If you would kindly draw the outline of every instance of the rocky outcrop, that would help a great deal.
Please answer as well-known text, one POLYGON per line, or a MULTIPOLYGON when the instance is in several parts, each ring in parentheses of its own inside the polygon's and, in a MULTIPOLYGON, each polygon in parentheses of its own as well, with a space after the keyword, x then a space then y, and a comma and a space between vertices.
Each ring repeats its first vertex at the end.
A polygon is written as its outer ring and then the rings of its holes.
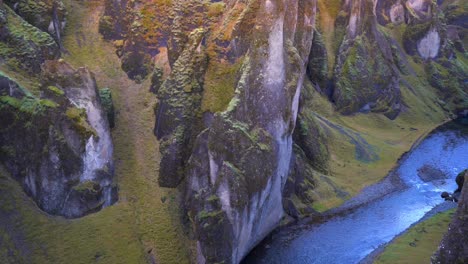
POLYGON ((5 0, 4 2, 8 5, 20 16, 26 21, 32 25, 45 32, 49 32, 59 39, 60 39, 60 34, 65 26, 66 22, 65 15, 66 17, 66 12, 65 7, 62 1, 50 0, 5 0), (59 34, 54 33, 57 27, 59 34))
POLYGON ((189 35, 189 41, 176 62, 174 63, 172 72, 170 76, 161 86, 158 91, 159 102, 155 112, 157 119, 155 127, 155 134, 161 141, 160 150, 162 154, 160 165, 159 185, 166 187, 177 187, 185 175, 184 169, 190 154, 191 146, 191 139, 196 136, 195 121, 196 115, 201 105, 201 98, 203 74, 206 67, 206 54, 200 50, 200 44, 205 32, 201 29, 196 29, 189 35))
POLYGON ((99 89, 99 95, 103 109, 107 115, 107 119, 109 123, 109 128, 114 128, 115 126, 115 110, 111 90, 108 88, 101 88, 103 89, 99 89))
MULTIPOLYGON (((158 1, 108 1, 100 24, 101 32, 107 39, 113 39, 124 70, 133 79, 140 81, 152 73, 150 89, 157 95, 155 134, 160 141, 161 156, 159 182, 161 186, 182 189, 189 221, 197 247, 198 261, 210 263, 220 261, 236 263, 267 233, 276 226, 283 215, 282 205, 287 213, 297 218, 316 213, 314 204, 323 197, 348 199, 350 195, 342 185, 347 180, 335 181, 333 171, 338 166, 357 166, 378 161, 388 144, 382 150, 373 146, 372 129, 364 128, 362 134, 349 124, 353 116, 359 113, 395 119, 414 105, 405 101, 409 94, 416 94, 411 80, 425 78, 440 91, 440 98, 424 97, 422 104, 432 105, 434 101, 448 112, 464 108, 466 97, 462 75, 464 67, 455 56, 461 56, 460 52, 450 53, 450 39, 462 39, 460 26, 447 33, 444 15, 453 9, 427 1, 375 1, 367 0, 345 1, 302 0, 294 1, 240 1, 204 2, 195 0, 175 1, 170 6, 158 1), (351 155, 340 160, 330 149, 332 145, 342 143, 351 155), (326 114, 320 113, 325 103, 315 98, 324 96, 328 101, 326 114), (443 69, 447 66, 453 79, 443 69), (348 122, 339 120, 343 115, 348 122), (316 4, 320 15, 316 17, 316 4)), ((450 23, 461 23, 455 11, 450 23)), ((414 112, 422 112, 419 101, 414 112)))
POLYGON ((198 136, 188 167, 187 180, 187 206, 199 247, 199 254, 209 263, 218 262, 237 263, 267 234, 279 223, 283 214, 281 193, 288 175, 292 152, 292 133, 294 129, 299 104, 299 100, 313 33, 315 13, 315 1, 268 1, 261 3, 251 11, 256 16, 246 26, 252 29, 251 34, 229 43, 247 47, 234 97, 225 111, 216 113, 210 126, 198 136), (219 244, 218 236, 224 236, 226 243, 219 244), (248 37, 255 36, 255 42, 248 37))
MULTIPOLYGON (((161 51, 160 47, 166 46, 169 36, 169 29, 172 23, 172 14, 169 13, 172 5, 169 1, 146 1, 138 3, 134 1, 121 0, 105 0, 105 14, 100 18, 99 25, 99 32, 107 39, 112 40, 116 40, 117 53, 122 61, 122 69, 127 73, 128 77, 138 82, 140 82, 147 78, 152 72, 154 66, 154 62, 153 58, 161 54, 166 57, 167 50, 161 51)), ((179 5, 175 1, 174 6, 179 5)), ((189 6, 183 6, 189 10, 189 6)))
POLYGON ((332 99, 341 113, 346 114, 350 114, 359 111, 364 111, 383 112, 390 118, 395 118, 398 114, 401 108, 401 98, 399 86, 399 74, 394 57, 399 56, 392 54, 398 50, 392 49, 392 41, 378 30, 376 17, 374 13, 374 1, 363 0, 361 1, 353 1, 349 4, 344 6, 344 10, 348 21, 346 33, 343 41, 340 47, 334 71, 334 83, 335 87, 332 95, 332 99))
POLYGON ((59 46, 51 35, 26 22, 23 18, 16 14, 11 8, 0 1, 0 23, 2 26, 0 30, 0 40, 2 44, 0 47, 0 62, 8 64, 12 69, 22 70, 36 74, 40 73, 40 66, 45 60, 58 58, 60 54, 59 46))
MULTIPOLYGON (((468 263, 468 238, 466 235, 468 231, 468 185, 464 184, 464 185, 457 210, 447 232, 444 237, 437 252, 436 252, 432 258, 432 263, 442 264, 457 263, 468 263)), ((464 176, 464 181, 468 181, 468 172, 466 170, 460 174, 464 176)))
POLYGON ((113 184, 113 166, 112 155, 113 151, 108 122, 101 105, 95 81, 91 73, 85 68, 75 70, 64 62, 48 61, 43 66, 44 83, 40 97, 33 95, 13 80, 4 75, 0 76, 1 107, 0 105, 1 125, 0 134, 1 160, 13 177, 22 185, 25 192, 33 198, 40 208, 48 213, 72 218, 82 216, 96 211, 116 201, 116 190, 113 184))

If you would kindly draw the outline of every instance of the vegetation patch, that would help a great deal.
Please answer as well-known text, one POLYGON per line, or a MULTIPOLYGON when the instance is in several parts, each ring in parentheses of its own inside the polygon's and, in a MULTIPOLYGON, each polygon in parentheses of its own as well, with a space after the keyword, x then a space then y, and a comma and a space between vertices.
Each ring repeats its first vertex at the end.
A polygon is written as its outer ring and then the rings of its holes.
POLYGON ((426 263, 431 263, 431 257, 438 247, 443 237, 447 230, 456 209, 453 209, 446 212, 438 214, 412 227, 386 247, 384 252, 376 258, 375 264, 381 264, 426 263))
POLYGON ((241 68, 243 59, 241 58, 233 64, 218 62, 212 62, 208 67, 207 73, 205 75, 204 89, 202 103, 202 111, 219 112, 224 111, 227 107, 229 103, 234 96, 235 89, 238 78, 240 68, 241 68))

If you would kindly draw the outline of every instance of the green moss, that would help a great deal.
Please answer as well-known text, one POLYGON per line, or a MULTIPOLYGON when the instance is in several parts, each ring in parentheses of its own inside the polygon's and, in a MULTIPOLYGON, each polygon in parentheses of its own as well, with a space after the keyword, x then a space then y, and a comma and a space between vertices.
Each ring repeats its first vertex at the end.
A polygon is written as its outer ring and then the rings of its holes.
POLYGON ((58 107, 58 104, 50 100, 46 99, 41 99, 40 102, 41 105, 44 106, 48 108, 54 108, 58 107))
POLYGON ((54 102, 46 99, 42 100, 29 96, 24 97, 22 100, 8 96, 0 96, 0 104, 7 105, 16 109, 23 113, 31 115, 41 115, 46 112, 48 108, 56 108, 58 105, 54 102))
POLYGON ((317 31, 314 31, 314 35, 312 43, 312 48, 311 53, 309 57, 308 68, 308 74, 312 81, 317 84, 321 87, 326 87, 326 82, 328 79, 329 70, 328 67, 328 57, 327 50, 321 33, 317 31))
POLYGON ((74 190, 78 192, 93 192, 91 193, 97 192, 99 188, 99 184, 93 181, 84 181, 73 187, 73 191, 74 190))
POLYGON ((232 64, 216 62, 212 62, 208 67, 207 73, 205 75, 204 90, 202 102, 202 111, 219 112, 224 111, 233 97, 238 79, 239 71, 242 65, 243 59, 239 58, 236 63, 232 64))
POLYGON ((64 16, 65 10, 62 1, 46 0, 23 0, 19 1, 8 0, 4 1, 9 4, 16 7, 16 11, 21 15, 21 17, 31 24, 45 31, 48 29, 50 21, 52 20, 52 16, 53 4, 56 4, 59 18, 60 20, 64 16))
POLYGON ((412 55, 416 54, 417 48, 417 41, 421 40, 424 36, 429 30, 432 25, 432 21, 427 22, 419 24, 411 24, 407 26, 405 32, 404 30, 403 39, 403 45, 405 49, 408 54, 412 55))
POLYGON ((209 218, 217 218, 221 216, 224 212, 225 211, 219 210, 221 211, 210 211, 202 210, 197 214, 197 218, 201 221, 205 220, 209 218))
POLYGON ((212 3, 209 5, 207 13, 208 17, 216 17, 222 14, 225 8, 225 3, 221 2, 214 2, 216 3, 212 3))
POLYGON ((95 130, 91 127, 87 121, 87 115, 85 109, 78 108, 74 107, 70 107, 66 110, 65 114, 73 123, 74 128, 82 135, 87 138, 91 136, 91 135, 96 136, 97 136, 97 134, 95 130))
POLYGON ((66 116, 71 120, 75 121, 79 121, 87 116, 84 109, 74 108, 76 107, 71 107, 66 110, 66 116))
POLYGON ((47 89, 52 92, 56 95, 58 96, 62 96, 66 93, 64 91, 55 86, 48 86, 47 89))
POLYGON ((336 86, 337 94, 335 98, 338 108, 341 113, 348 114, 359 111, 366 103, 376 102, 371 109, 375 112, 385 112, 390 111, 394 97, 399 97, 399 91, 395 89, 390 91, 394 74, 393 70, 381 51, 375 39, 366 37, 365 35, 361 35, 352 40, 346 40, 342 46, 345 50, 339 59, 340 64, 335 70, 336 86), (380 90, 387 90, 385 95, 380 94, 380 90))
POLYGON ((29 24, 20 17, 13 12, 10 8, 6 7, 8 20, 8 27, 10 31, 14 38, 21 38, 27 41, 31 41, 39 46, 45 45, 46 46, 54 46, 55 42, 49 34, 39 30, 35 27, 29 24))
POLYGON ((13 107, 14 108, 20 108, 21 104, 21 101, 18 99, 13 97, 7 96, 1 96, 0 99, 0 105, 13 107))
POLYGON ((219 197, 215 195, 211 195, 211 196, 207 198, 208 203, 209 202, 218 201, 219 199, 219 197))
POLYGON ((99 94, 101 101, 101 103, 105 111, 106 112, 110 127, 113 128, 115 125, 115 118, 114 107, 111 90, 108 88, 104 88, 99 90, 99 94))
POLYGON ((461 58, 466 55, 460 55, 450 61, 443 58, 439 59, 436 61, 431 61, 427 63, 425 68, 427 73, 427 77, 430 84, 438 89, 438 92, 440 99, 445 100, 449 103, 446 107, 451 108, 463 108, 468 106, 468 93, 466 89, 468 87, 466 83, 466 74, 468 67, 461 58))
POLYGON ((448 6, 447 6, 446 10, 447 10, 445 16, 449 23, 453 23, 460 19, 461 20, 467 14, 468 10, 468 5, 465 3, 462 4, 458 2, 459 3, 453 3, 448 6))

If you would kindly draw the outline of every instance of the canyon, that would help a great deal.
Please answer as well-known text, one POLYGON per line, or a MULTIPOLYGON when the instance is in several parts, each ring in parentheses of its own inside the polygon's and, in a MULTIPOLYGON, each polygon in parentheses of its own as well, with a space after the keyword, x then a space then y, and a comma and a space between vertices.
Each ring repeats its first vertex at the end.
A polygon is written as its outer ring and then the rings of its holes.
MULTIPOLYGON (((277 228, 312 219, 321 219, 342 210, 351 216, 363 211, 375 212, 381 209, 376 200, 399 193, 407 177, 420 182, 422 176, 407 172, 391 177, 404 165, 416 171, 446 163, 442 154, 438 165, 432 159, 417 163, 425 154, 418 152, 443 123, 466 118, 468 109, 467 64, 468 13, 462 0, 261 0, 150 0, 60 1, 0 0, 0 201, 0 235, 0 258, 9 263, 53 263, 102 261, 106 263, 240 263, 258 245, 277 228), (418 156, 411 162, 402 161, 408 155, 418 156)), ((449 264, 454 258, 443 250, 456 247, 457 227, 464 228, 465 221, 454 221, 433 261, 449 264)), ((467 151, 461 138, 446 136, 461 145, 456 162, 441 170, 453 175, 468 167, 460 157, 467 151)), ((386 243, 421 218, 428 210, 415 208, 414 219, 385 237, 386 243)), ((429 203, 437 199, 440 188, 433 187, 429 203)), ((459 215, 466 209, 465 193, 459 203, 459 215)), ((366 249, 351 263, 357 263, 371 252, 366 249)), ((416 193, 411 199, 426 201, 416 193)))

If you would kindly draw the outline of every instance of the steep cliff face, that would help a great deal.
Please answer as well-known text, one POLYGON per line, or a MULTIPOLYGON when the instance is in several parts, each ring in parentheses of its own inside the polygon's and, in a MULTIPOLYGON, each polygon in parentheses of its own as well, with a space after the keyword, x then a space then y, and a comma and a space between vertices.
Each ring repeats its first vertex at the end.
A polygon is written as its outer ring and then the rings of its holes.
POLYGON ((157 96, 155 134, 161 142, 159 185, 166 187, 177 187, 183 192, 189 220, 197 246, 198 262, 238 262, 283 216, 282 204, 289 215, 300 217, 335 207, 359 192, 365 186, 380 180, 403 152, 430 129, 468 107, 468 98, 464 74, 467 68, 463 42, 466 38, 464 23, 465 6, 459 1, 394 0, 316 1, 238 1, 208 2, 189 0, 185 1, 106 1, 106 10, 100 24, 101 33, 108 39, 112 39, 122 62, 122 69, 137 82, 151 76, 151 89, 157 96), (222 244, 217 241, 227 237, 230 241, 222 244))
POLYGON ((82 216, 96 211, 116 201, 116 190, 113 184, 113 149, 106 112, 101 105, 101 101, 93 75, 85 68, 75 70, 63 61, 50 61, 60 56, 61 34, 64 24, 65 10, 61 1, 0 1, 0 22, 2 27, 0 31, 0 96, 1 100, 0 159, 12 176, 20 183, 27 194, 32 197, 39 207, 48 213, 72 218, 82 216))
POLYGON ((2 27, 0 30, 0 43, 1 41, 0 56, 2 62, 19 71, 24 71, 37 74, 40 72, 40 66, 46 59, 57 59, 60 55, 59 47, 52 36, 47 33, 28 23, 21 17, 17 14, 7 5, 0 1, 0 23, 2 27))
POLYGON ((1 79, 1 121, 2 127, 0 135, 1 159, 5 166, 22 185, 24 189, 36 202, 40 208, 49 213, 71 217, 78 217, 94 212, 115 201, 116 195, 112 185, 112 146, 107 121, 100 105, 100 99, 96 96, 97 88, 91 75, 85 68, 75 71, 66 64, 48 61, 43 68, 47 80, 42 88, 41 97, 34 96, 13 80, 2 74, 1 79))
MULTIPOLYGON (((467 66, 462 42, 466 35, 461 23, 466 16, 464 5, 458 1, 445 1, 436 3, 429 1, 318 1, 318 22, 309 60, 306 83, 301 96, 301 104, 295 140, 301 157, 305 153, 307 166, 299 178, 303 185, 314 186, 313 190, 301 191, 291 199, 299 207, 304 208, 304 201, 316 209, 321 209, 323 205, 349 198, 355 191, 353 187, 361 183, 349 177, 351 171, 362 176, 369 173, 367 164, 374 164, 384 170, 388 170, 385 160, 397 145, 388 141, 390 132, 396 136, 395 141, 406 145, 401 139, 411 134, 404 131, 409 128, 416 134, 425 129, 423 124, 436 124, 468 107, 467 87, 463 76, 467 66), (353 186, 344 187, 350 182, 353 186), (381 113, 389 120, 382 118, 381 113), (347 147, 351 143, 351 150, 347 147)), ((370 174, 379 175, 378 170, 370 174)))
POLYGON ((364 1, 352 1, 344 7, 343 11, 347 21, 346 32, 342 43, 339 49, 334 72, 334 85, 332 99, 341 113, 348 114, 354 113, 360 110, 364 111, 383 112, 390 118, 395 118, 399 113, 401 106, 400 102, 399 75, 397 67, 398 63, 393 60, 400 54, 394 54, 391 45, 392 40, 379 31, 374 11, 374 1, 362 0, 364 1))
MULTIPOLYGON (((69 194, 68 199, 72 200, 83 200, 83 195, 79 192, 84 192, 87 196, 91 191, 95 203, 97 203, 96 208, 90 209, 86 204, 80 207, 64 205, 66 212, 65 214, 75 216, 83 214, 81 211, 87 211, 98 210, 103 207, 111 205, 116 199, 116 188, 113 184, 114 165, 113 164, 113 146, 110 133, 110 128, 107 113, 101 103, 101 98, 93 75, 87 68, 82 68, 75 70, 63 61, 47 61, 43 66, 43 75, 45 76, 46 82, 51 83, 63 90, 66 97, 70 100, 71 104, 80 109, 80 115, 83 115, 93 132, 93 133, 84 138, 86 139, 84 151, 81 156, 83 165, 80 171, 78 185, 74 186, 69 194)), ((67 110, 67 116, 73 119, 78 118, 73 110, 67 110)))
MULTIPOLYGON (((437 252, 434 255, 432 259, 432 263, 442 264, 449 263, 464 263, 468 262, 468 239, 466 235, 468 231, 468 185, 462 183, 463 185, 462 193, 460 197, 458 207, 455 215, 450 225, 447 233, 444 237, 437 252)), ((468 171, 466 170, 459 176, 464 177, 464 183, 468 182, 468 171)), ((457 184, 458 182, 458 176, 457 178, 457 184)))
MULTIPOLYGON (((297 115, 299 99, 313 32, 315 13, 315 1, 267 1, 256 7, 254 24, 248 26, 254 29, 249 33, 256 38, 253 42, 248 36, 240 41, 240 46, 246 45, 247 47, 234 97, 225 111, 215 114, 211 125, 198 136, 189 165, 187 184, 187 190, 189 214, 194 226, 199 245, 199 253, 208 263, 222 261, 230 263, 238 263, 252 247, 277 225, 283 214, 281 193, 288 175, 292 151, 292 135, 297 115), (219 245, 217 237, 222 236, 233 238, 228 242, 219 245)), ((234 39, 230 44, 237 44, 234 39)))

